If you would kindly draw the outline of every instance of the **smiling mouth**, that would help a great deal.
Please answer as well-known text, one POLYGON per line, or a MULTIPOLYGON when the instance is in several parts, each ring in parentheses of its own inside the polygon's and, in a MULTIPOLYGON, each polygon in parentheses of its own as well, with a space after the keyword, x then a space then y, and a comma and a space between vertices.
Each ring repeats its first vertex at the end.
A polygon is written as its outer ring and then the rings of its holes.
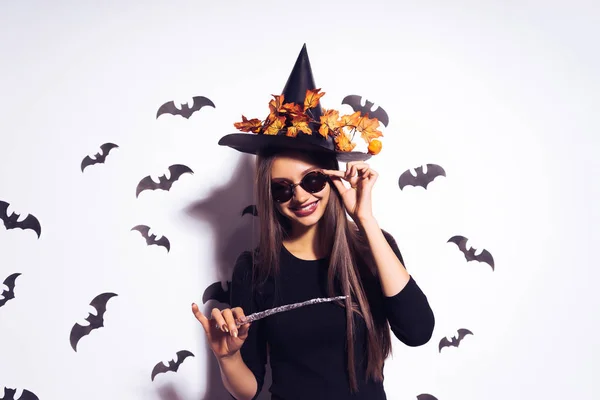
POLYGON ((295 207, 291 207, 289 208, 293 211, 306 211, 311 209, 318 201, 319 200, 306 204, 305 206, 295 207))

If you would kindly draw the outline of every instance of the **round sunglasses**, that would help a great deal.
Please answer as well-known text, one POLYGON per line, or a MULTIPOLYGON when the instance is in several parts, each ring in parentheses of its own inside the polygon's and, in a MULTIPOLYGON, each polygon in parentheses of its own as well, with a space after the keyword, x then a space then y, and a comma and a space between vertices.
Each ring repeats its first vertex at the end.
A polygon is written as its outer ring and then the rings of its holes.
POLYGON ((294 184, 285 181, 279 182, 273 182, 271 185, 272 198, 279 203, 284 203, 290 200, 293 196, 295 187, 298 186, 302 187, 307 192, 313 194, 318 192, 324 189, 329 177, 323 173, 318 171, 312 171, 305 175, 302 179, 300 183, 294 184))

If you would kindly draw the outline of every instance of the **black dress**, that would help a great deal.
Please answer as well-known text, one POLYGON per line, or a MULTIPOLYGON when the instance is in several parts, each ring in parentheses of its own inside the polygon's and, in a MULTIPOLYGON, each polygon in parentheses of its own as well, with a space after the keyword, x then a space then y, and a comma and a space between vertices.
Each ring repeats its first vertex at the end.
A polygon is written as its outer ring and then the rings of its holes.
MULTIPOLYGON (((366 346, 366 326, 360 317, 355 317, 355 365, 359 391, 352 395, 347 371, 346 328, 346 318, 345 309, 333 303, 321 303, 277 314, 255 322, 251 325, 248 336, 240 351, 244 361, 255 376, 258 384, 257 397, 263 387, 267 356, 267 341, 269 345, 269 353, 272 375, 271 400, 316 400, 320 399, 385 400, 386 396, 382 382, 366 381, 366 363, 363 357, 366 346)), ((245 252, 240 255, 234 268, 231 290, 231 307, 241 307, 246 315, 276 306, 304 301, 314 298, 327 297, 327 277, 328 259, 310 261, 298 259, 282 246, 277 293, 272 278, 259 294, 251 292, 252 261, 250 252, 245 252)), ((410 281, 399 293, 391 297, 383 296, 383 310, 393 333, 399 340, 409 346, 419 346, 429 342, 434 326, 434 316, 426 297, 411 275, 410 281)), ((399 259, 403 262, 401 254, 392 236, 384 231, 387 240, 399 259)))

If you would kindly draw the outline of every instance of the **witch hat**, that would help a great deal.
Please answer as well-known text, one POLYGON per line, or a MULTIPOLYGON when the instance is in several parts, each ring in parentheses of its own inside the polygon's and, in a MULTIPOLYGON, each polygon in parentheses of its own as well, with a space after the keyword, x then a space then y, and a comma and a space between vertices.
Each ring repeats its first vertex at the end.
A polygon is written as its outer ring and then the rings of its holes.
MULTIPOLYGON (((325 93, 317 93, 321 90, 316 88, 307 51, 304 43, 281 95, 270 102, 271 114, 263 121, 256 119, 249 120, 242 116, 243 121, 233 125, 244 133, 234 133, 223 136, 217 144, 230 147, 244 153, 255 154, 264 149, 270 148, 284 150, 288 149, 294 150, 329 153, 341 162, 358 161, 363 161, 370 158, 371 154, 363 152, 351 151, 354 147, 347 136, 343 138, 337 136, 346 134, 339 128, 335 132, 326 128, 321 128, 322 123, 321 118, 323 114, 319 99, 325 93), (310 91, 317 99, 315 104, 305 107, 305 101, 310 91), (293 121, 301 121, 296 126, 293 121), (321 129, 325 134, 320 133, 321 129)), ((355 118, 361 118, 355 113, 355 118)))

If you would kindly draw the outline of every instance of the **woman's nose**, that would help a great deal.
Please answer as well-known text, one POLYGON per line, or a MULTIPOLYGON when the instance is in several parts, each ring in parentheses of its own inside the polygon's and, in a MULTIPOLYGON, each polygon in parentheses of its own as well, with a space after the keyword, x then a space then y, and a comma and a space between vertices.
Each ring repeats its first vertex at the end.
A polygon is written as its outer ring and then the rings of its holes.
POLYGON ((297 203, 302 204, 307 200, 310 198, 311 194, 306 191, 299 185, 294 188, 294 194, 293 192, 294 198, 295 198, 297 203))

